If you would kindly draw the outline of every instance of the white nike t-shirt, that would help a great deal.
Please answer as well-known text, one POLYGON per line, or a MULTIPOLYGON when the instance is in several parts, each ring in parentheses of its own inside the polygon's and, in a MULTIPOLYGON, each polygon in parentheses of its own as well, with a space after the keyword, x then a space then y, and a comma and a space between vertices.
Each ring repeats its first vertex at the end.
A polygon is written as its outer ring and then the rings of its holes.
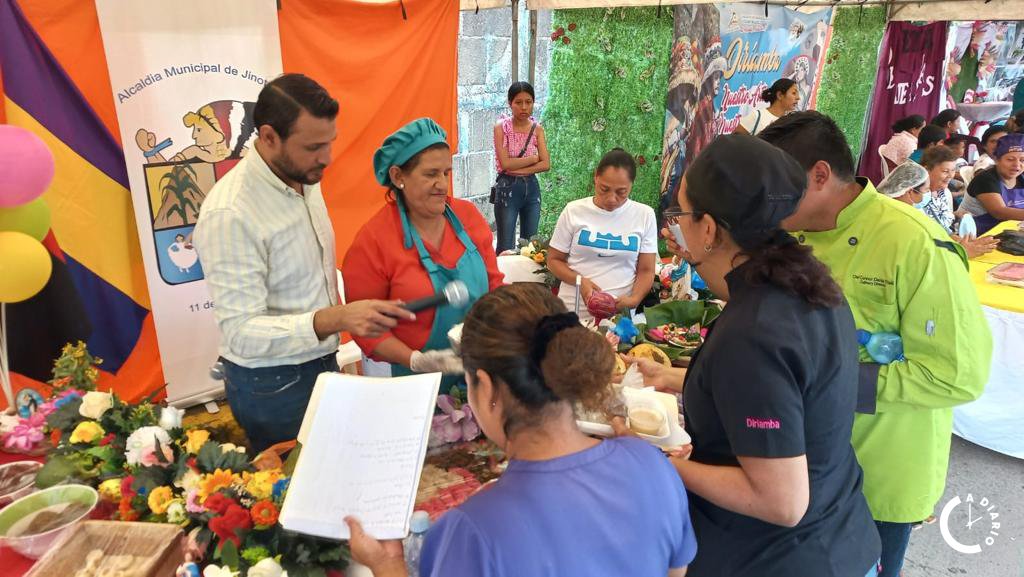
MULTIPOLYGON (((555 227, 550 243, 552 248, 568 254, 568 265, 574 271, 592 281, 604 291, 618 297, 628 295, 635 281, 639 254, 657 253, 657 225, 654 210, 649 206, 630 200, 614 211, 607 211, 598 207, 591 196, 568 203, 562 212, 555 227)), ((559 295, 571 312, 575 309, 575 286, 563 282, 559 290, 559 295)), ((580 316, 585 319, 590 319, 582 302, 580 316)))

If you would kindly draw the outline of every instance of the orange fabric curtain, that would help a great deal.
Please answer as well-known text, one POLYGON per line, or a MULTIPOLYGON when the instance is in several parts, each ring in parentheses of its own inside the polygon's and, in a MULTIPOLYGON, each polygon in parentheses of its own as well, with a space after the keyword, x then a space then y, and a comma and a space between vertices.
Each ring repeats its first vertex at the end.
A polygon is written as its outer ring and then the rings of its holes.
POLYGON ((340 263, 359 228, 383 205, 385 191, 373 177, 372 156, 385 137, 406 123, 420 117, 431 117, 445 128, 454 151, 457 141, 457 48, 459 0, 405 0, 406 20, 397 1, 385 4, 366 3, 353 0, 285 0, 279 13, 279 21, 284 71, 305 73, 325 86, 339 102, 338 139, 334 145, 332 165, 327 169, 322 186, 327 206, 335 229, 338 259, 340 263))
MULTIPOLYGON (((341 102, 333 164, 327 170, 322 188, 336 232, 339 263, 360 226, 384 203, 384 191, 372 177, 372 154, 386 136, 406 122, 425 115, 434 118, 447 130, 453 150, 457 142, 457 48, 459 0, 403 0, 408 19, 403 19, 400 3, 369 4, 355 0, 284 0, 279 15, 284 71, 305 73, 321 83, 341 102)), ((75 0, 16 0, 26 17, 116 140, 120 134, 94 2, 75 0)), ((133 353, 116 375, 102 372, 101 386, 110 386, 127 399, 136 400, 164 386, 152 315, 148 316, 133 353)), ((14 374, 15 389, 35 382, 14 374)), ((132 202, 126 190, 125 203, 132 202)), ((142 268, 141 261, 129 265, 142 268)))

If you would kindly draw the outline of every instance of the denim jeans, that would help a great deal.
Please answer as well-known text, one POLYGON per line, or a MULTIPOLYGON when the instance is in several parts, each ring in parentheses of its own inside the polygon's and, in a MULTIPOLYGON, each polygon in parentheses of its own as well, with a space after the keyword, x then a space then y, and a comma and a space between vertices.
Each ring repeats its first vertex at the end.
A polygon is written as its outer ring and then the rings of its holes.
POLYGON ((881 558, 881 571, 878 573, 879 577, 898 577, 902 568, 906 551, 908 547, 911 533, 914 523, 898 523, 875 521, 881 540, 882 547, 881 558))
POLYGON ((296 439, 316 380, 320 373, 340 370, 334 353, 297 365, 286 365, 257 368, 245 368, 222 358, 227 399, 236 420, 245 431, 255 453, 259 453, 273 444, 296 439))
POLYGON ((535 175, 513 177, 506 175, 499 175, 498 179, 508 179, 512 181, 511 194, 504 198, 499 195, 495 200, 494 210, 497 232, 497 244, 496 251, 499 255, 503 251, 515 249, 517 245, 516 224, 518 219, 520 227, 518 238, 529 239, 537 234, 541 207, 541 197, 538 179, 535 175))

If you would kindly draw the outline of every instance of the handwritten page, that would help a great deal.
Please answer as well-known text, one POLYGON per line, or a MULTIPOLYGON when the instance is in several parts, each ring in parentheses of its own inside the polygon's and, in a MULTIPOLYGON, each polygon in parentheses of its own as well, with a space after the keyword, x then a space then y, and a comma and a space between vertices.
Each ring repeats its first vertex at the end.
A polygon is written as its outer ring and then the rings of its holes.
POLYGON ((393 539, 406 537, 421 472, 441 377, 439 373, 387 379, 362 377, 325 372, 318 379, 299 436, 302 447, 281 515, 281 524, 286 529, 333 539, 349 539, 349 531, 343 517, 351 515, 359 519, 368 534, 378 539, 393 539))

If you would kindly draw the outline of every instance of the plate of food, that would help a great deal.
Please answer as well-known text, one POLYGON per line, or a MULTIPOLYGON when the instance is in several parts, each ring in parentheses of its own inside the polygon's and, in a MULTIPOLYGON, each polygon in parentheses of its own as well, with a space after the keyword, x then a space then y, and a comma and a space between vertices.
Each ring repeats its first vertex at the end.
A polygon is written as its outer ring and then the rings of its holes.
POLYGON ((670 394, 658 392, 653 390, 624 387, 621 391, 621 396, 614 396, 622 402, 620 407, 611 406, 594 410, 576 406, 577 424, 580 430, 586 434, 603 437, 610 437, 615 434, 610 422, 616 416, 625 417, 626 425, 640 437, 665 450, 675 450, 689 443, 691 439, 679 423, 678 407, 676 397, 670 394))

